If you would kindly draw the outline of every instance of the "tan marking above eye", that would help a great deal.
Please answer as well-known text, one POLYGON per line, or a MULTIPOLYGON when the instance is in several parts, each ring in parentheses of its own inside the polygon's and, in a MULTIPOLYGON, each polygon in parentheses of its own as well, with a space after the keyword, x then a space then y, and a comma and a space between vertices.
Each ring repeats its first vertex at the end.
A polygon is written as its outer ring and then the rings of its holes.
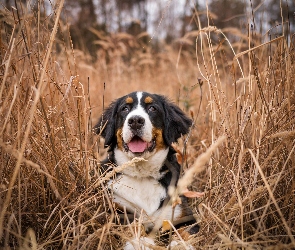
POLYGON ((126 101, 127 104, 132 104, 133 102, 133 98, 131 97, 127 97, 125 101, 126 101))
POLYGON ((153 99, 149 96, 147 96, 144 101, 146 104, 149 104, 153 102, 153 99))

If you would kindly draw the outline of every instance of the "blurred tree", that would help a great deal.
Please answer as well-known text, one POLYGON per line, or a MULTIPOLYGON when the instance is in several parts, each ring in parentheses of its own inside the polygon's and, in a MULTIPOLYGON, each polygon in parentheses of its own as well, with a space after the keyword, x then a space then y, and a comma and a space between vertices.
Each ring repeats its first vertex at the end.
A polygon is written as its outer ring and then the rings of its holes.
POLYGON ((142 28, 141 22, 138 20, 134 20, 128 25, 127 26, 126 32, 132 35, 136 36, 142 32, 146 31, 144 30, 146 29, 142 28))
POLYGON ((74 47, 75 48, 87 52, 95 59, 96 55, 97 46, 93 42, 97 37, 90 31, 90 27, 98 30, 106 30, 106 26, 103 24, 99 24, 97 16, 95 12, 95 6, 93 0, 80 0, 76 1, 66 0, 64 7, 66 11, 66 15, 71 24, 70 31, 74 47))
POLYGON ((147 28, 147 22, 148 14, 146 8, 147 4, 147 0, 115 0, 117 9, 118 9, 118 27, 119 31, 123 31, 123 29, 127 27, 130 28, 134 23, 139 24, 140 24, 142 30, 146 30, 147 28), (123 27, 124 23, 126 23, 125 19, 129 19, 128 24, 123 27), (134 20, 139 20, 139 23, 138 21, 134 20))
POLYGON ((263 35, 262 39, 268 40, 274 38, 283 34, 287 36, 295 32, 295 0, 267 0, 263 1, 255 0, 251 0, 251 12, 255 15, 251 17, 251 23, 253 23, 253 27, 255 31, 263 35))
MULTIPOLYGON (((16 4, 20 4, 21 3, 25 5, 28 2, 25 0, 16 0, 18 1, 12 0, 0 0, 1 5, 5 6, 8 10, 11 10, 11 6, 14 6, 14 8, 16 4)), ((33 6, 37 0, 33 0, 28 4, 31 6, 33 6)))
POLYGON ((211 24, 214 25, 218 28, 221 29, 228 27, 233 27, 240 28, 243 26, 243 22, 245 22, 247 4, 245 1, 241 0, 212 0, 209 4, 209 10, 214 13, 217 17, 213 22, 215 22, 211 24))
MULTIPOLYGON (((274 33, 274 34, 278 33, 282 34, 284 28, 285 35, 288 29, 290 31, 293 33, 295 30, 295 22, 294 18, 295 18, 294 14, 295 8, 295 1, 293 0, 268 0, 268 2, 264 4, 261 8, 264 13, 265 11, 264 15, 263 15, 267 22, 272 29, 272 33, 274 33), (284 25, 282 27, 282 23, 283 21, 284 25)), ((256 0, 255 2, 258 6, 261 1, 256 0)), ((265 20, 261 20, 261 22, 265 21, 265 20)))
POLYGON ((207 13, 205 9, 205 6, 201 5, 198 0, 196 0, 193 6, 190 4, 192 3, 187 0, 186 0, 183 12, 181 19, 182 23, 182 27, 181 36, 183 36, 188 32, 194 30, 198 30, 207 25, 207 13), (201 27, 199 27, 198 19, 200 22, 201 27))
POLYGON ((8 10, 10 7, 10 0, 5 0, 5 5, 8 10))
MULTIPOLYGON (((295 0, 267 0, 263 1, 255 0, 248 1, 242 0, 208 0, 208 11, 203 1, 197 0, 181 0, 183 1, 162 0, 66 0, 62 17, 66 22, 70 23, 70 30, 74 46, 94 56, 99 45, 93 43, 98 37, 89 30, 91 28, 107 33, 126 32, 135 36, 144 31, 148 31, 153 38, 152 41, 164 39, 167 43, 171 43, 176 38, 184 36, 187 32, 199 29, 198 18, 203 28, 209 24, 221 29, 236 27, 240 33, 246 34, 244 30, 248 28, 249 20, 254 26, 255 31, 262 34, 271 28, 269 34, 273 36, 282 33, 283 29, 285 33, 290 30, 291 34, 295 31, 294 18, 295 0), (281 25, 283 20, 284 26, 281 25)), ((37 2, 45 8, 48 14, 55 3, 51 1, 39 0, 0 0, 1 5, 9 9, 17 3, 29 6, 32 10, 36 11, 37 2)), ((234 36, 233 32, 228 30, 229 37, 231 40, 234 36)))

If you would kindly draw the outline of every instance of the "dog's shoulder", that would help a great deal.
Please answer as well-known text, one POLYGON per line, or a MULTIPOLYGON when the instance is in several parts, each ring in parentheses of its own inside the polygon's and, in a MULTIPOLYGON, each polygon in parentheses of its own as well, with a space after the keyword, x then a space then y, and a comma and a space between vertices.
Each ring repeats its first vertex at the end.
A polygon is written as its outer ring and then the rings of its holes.
POLYGON ((175 150, 171 147, 170 146, 167 156, 161 169, 160 168, 160 172, 164 173, 160 179, 159 178, 159 182, 166 188, 170 185, 176 186, 177 182, 179 178, 180 172, 180 165, 177 161, 176 154, 175 150))

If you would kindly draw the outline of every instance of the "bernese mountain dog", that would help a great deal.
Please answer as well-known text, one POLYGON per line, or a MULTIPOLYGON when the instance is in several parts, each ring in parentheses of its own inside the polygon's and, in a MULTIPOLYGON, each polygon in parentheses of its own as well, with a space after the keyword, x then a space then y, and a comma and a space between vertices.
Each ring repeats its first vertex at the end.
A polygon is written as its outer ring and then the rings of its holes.
MULTIPOLYGON (((199 228, 192 214, 192 212, 185 197, 181 197, 181 204, 177 204, 173 209, 169 202, 168 187, 171 185, 176 186, 180 173, 181 168, 176 158, 176 153, 172 146, 181 136, 187 134, 192 124, 192 120, 177 106, 171 102, 164 96, 145 92, 133 92, 114 101, 110 105, 103 113, 99 121, 95 127, 95 132, 101 135, 105 140, 104 144, 108 149, 108 156, 101 164, 101 168, 102 172, 106 172, 123 165, 135 158, 139 157, 144 159, 124 168, 106 183, 117 209, 135 215, 143 217, 146 232, 149 233, 157 226, 159 228, 164 220, 180 221, 175 228, 191 225, 184 230, 190 234, 197 233, 199 228), (180 220, 183 218, 189 218, 185 220, 180 220)), ((131 243, 129 242, 124 249, 130 249, 131 243)))

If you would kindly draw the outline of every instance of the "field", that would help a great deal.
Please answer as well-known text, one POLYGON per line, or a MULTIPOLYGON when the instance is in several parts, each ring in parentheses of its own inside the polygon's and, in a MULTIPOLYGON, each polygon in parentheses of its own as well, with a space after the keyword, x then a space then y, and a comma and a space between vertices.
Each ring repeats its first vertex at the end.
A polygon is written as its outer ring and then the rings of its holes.
MULTIPOLYGON (((160 44, 160 49, 152 49, 153 39, 144 33, 137 37, 126 33, 106 34, 93 29, 99 47, 96 61, 83 51, 75 49, 70 36, 68 24, 61 18, 62 5, 58 5, 48 17, 25 9, 1 9, 0 76, 0 249, 120 249, 126 240, 134 236, 140 229, 139 222, 132 225, 117 225, 112 221, 116 215, 104 185, 108 177, 99 173, 100 162, 106 155, 102 139, 92 131, 103 109, 115 99, 132 91, 141 90, 166 95, 177 104, 194 119, 194 125, 189 136, 183 138, 175 146, 179 157, 184 159, 183 169, 184 173, 192 166, 197 170, 189 187, 190 191, 205 192, 204 198, 190 198, 190 204, 200 225, 200 231, 188 241, 198 249, 295 249, 295 131, 295 35, 283 29, 280 35, 269 39, 250 29, 246 35, 235 29, 231 32, 238 38, 238 42, 231 42, 221 29, 211 26, 189 32, 171 44, 160 44), (199 157, 223 135, 225 140, 206 158, 205 164, 199 164, 199 157)), ((165 249, 160 243, 155 249, 165 249)))

